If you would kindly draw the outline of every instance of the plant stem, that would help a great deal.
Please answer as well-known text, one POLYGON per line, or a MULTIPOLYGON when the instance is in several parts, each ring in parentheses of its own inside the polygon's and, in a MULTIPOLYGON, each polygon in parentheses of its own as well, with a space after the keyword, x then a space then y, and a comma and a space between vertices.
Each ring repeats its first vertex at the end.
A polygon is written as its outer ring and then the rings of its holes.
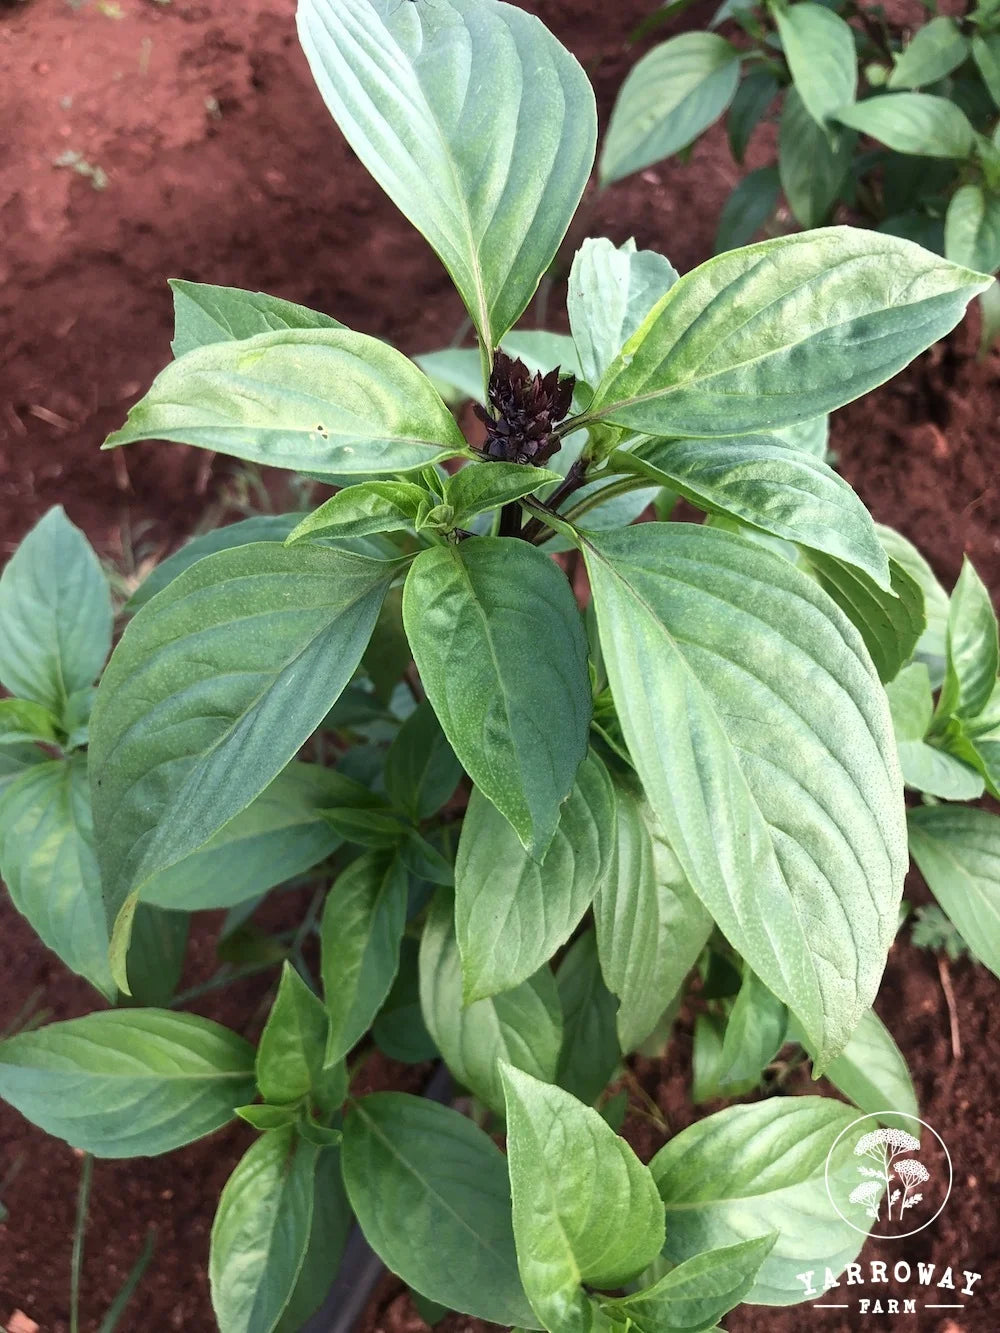
POLYGON ((503 506, 501 511, 498 535, 502 537, 523 537, 527 540, 526 532, 522 534, 521 523, 521 511, 519 503, 515 502, 503 506))
MULTIPOLYGON (((573 493, 586 483, 586 463, 581 459, 577 459, 570 467, 563 482, 545 503, 545 508, 553 512, 557 511, 560 504, 573 493)), ((520 534, 525 540, 532 541, 545 530, 545 524, 540 518, 533 518, 524 528, 520 534)))
POLYGON ((632 490, 643 488, 649 485, 648 479, 629 475, 586 497, 562 516, 568 522, 575 522, 585 513, 608 500, 627 493, 632 490))
POLYGON ((151 1260, 155 1249, 156 1231, 150 1228, 143 1248, 101 1323, 98 1333, 114 1333, 129 1301, 140 1283, 151 1260))
POLYGON ((79 1298, 87 1217, 93 1170, 93 1156, 89 1153, 85 1153, 82 1160, 71 1259, 70 1284, 70 1333, 79 1333, 79 1298))

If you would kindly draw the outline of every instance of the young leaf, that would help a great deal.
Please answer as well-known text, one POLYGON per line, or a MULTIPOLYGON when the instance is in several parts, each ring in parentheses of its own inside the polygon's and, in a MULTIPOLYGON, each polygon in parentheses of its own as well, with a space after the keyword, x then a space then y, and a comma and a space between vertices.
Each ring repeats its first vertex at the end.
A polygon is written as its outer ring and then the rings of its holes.
POLYGON ((316 1158, 314 1173, 313 1206, 307 1245, 294 1289, 275 1329, 275 1333, 300 1333, 309 1318, 321 1305, 330 1289, 332 1280, 338 1270, 353 1217, 344 1187, 339 1150, 327 1146, 316 1158))
POLYGON ((616 1024, 617 1001, 605 985, 602 977, 594 932, 588 929, 574 941, 561 960, 556 977, 559 1001, 563 1017, 563 1036, 555 1081, 580 1101, 592 1104, 604 1089, 621 1060, 616 1024))
POLYGON ((560 474, 546 469, 499 461, 490 461, 487 465, 472 464, 461 468, 447 479, 444 500, 454 508, 454 526, 463 528, 477 514, 497 508, 531 494, 547 483, 559 483, 562 479, 560 474))
POLYGON ((857 56, 852 28, 840 16, 822 5, 806 1, 787 6, 775 5, 773 12, 784 53, 791 72, 795 88, 813 120, 822 126, 855 100, 857 88, 857 56))
POLYGON ((794 86, 786 91, 779 124, 779 147, 778 166, 781 185, 795 219, 805 228, 819 227, 826 222, 842 190, 850 168, 857 136, 846 128, 819 125, 808 111, 794 86))
POLYGON ((613 534, 589 535, 584 545, 606 667, 626 741, 652 806, 695 892, 763 983, 793 1009, 827 1060, 839 1053, 876 992, 895 927, 906 863, 901 785, 887 702, 858 635, 817 585, 781 557, 731 533, 679 524, 644 524, 613 534))
POLYGON ((909 573, 891 557, 889 564, 891 590, 880 587, 865 573, 837 558, 813 550, 808 558, 821 586, 852 622, 864 641, 880 679, 884 682, 891 681, 913 653, 926 625, 921 590, 909 573))
POLYGON ((341 490, 300 522, 284 541, 286 545, 318 537, 333 538, 358 537, 378 533, 412 529, 421 506, 428 498, 428 492, 417 484, 404 481, 367 481, 341 490))
POLYGON ((790 425, 838 407, 887 379, 922 350, 955 326, 972 296, 988 285, 987 280, 896 238, 842 227, 774 239, 714 258, 680 279, 658 304, 609 369, 586 416, 662 436, 738 435, 790 425))
POLYGON ((86 760, 81 754, 65 760, 32 764, 0 791, 0 870, 15 908, 24 915, 44 944, 55 952, 69 969, 83 976, 112 1002, 118 992, 108 967, 108 932, 95 853, 86 760))
POLYGON ((324 314, 264 293, 175 279, 169 279, 174 301, 175 331, 171 347, 175 359, 196 348, 219 342, 247 339, 260 333, 291 329, 344 328, 340 322, 324 314))
POLYGON ((721 1088, 726 1089, 751 1081, 756 1082, 784 1044, 788 1025, 788 1010, 763 984, 750 968, 744 970, 743 981, 727 1023, 718 1067, 718 1081, 721 1088))
POLYGON ((587 1328, 587 1298, 581 1284, 611 1290, 636 1277, 658 1255, 664 1239, 663 1209, 651 1173, 595 1110, 581 1104, 568 1093, 507 1065, 501 1066, 507 1102, 507 1145, 518 1265, 524 1287, 535 1313, 551 1333, 587 1328))
POLYGON ((253 1144, 237 1165, 221 1193, 212 1229, 209 1268, 213 1307, 221 1333, 273 1333, 295 1289, 309 1242, 314 1204, 315 1168, 319 1149, 297 1136, 293 1126, 269 1131, 253 1144))
POLYGON ((654 440, 613 456, 616 464, 662 483, 707 512, 727 514, 752 527, 834 557, 865 572, 884 590, 890 587, 889 563, 870 514, 852 488, 824 462, 786 444, 778 436, 752 435, 737 439, 654 440))
POLYGON ((636 784, 620 780, 616 784, 617 822, 617 868, 599 889, 594 905, 597 944, 606 985, 620 1000, 616 1027, 623 1052, 635 1051, 654 1029, 702 950, 712 928, 712 920, 695 895, 636 784))
POLYGON ((740 54, 731 44, 714 33, 689 32, 656 46, 637 63, 625 80, 612 113, 599 162, 600 183, 604 187, 687 147, 725 111, 736 92, 740 71, 740 54))
POLYGON ((1000 195, 986 192, 981 185, 970 183, 959 188, 951 198, 945 220, 945 254, 953 262, 964 264, 983 272, 994 273, 1000 266, 1000 195))
POLYGON ((283 967, 278 991, 259 1041, 256 1058, 257 1087, 264 1101, 278 1105, 297 1102, 320 1083, 329 1022, 323 1004, 287 960, 283 967))
POLYGON ((345 1056, 367 1030, 391 987, 398 968, 400 943, 405 925, 408 887, 407 877, 398 857, 369 851, 343 870, 328 894, 321 923, 322 973, 325 1002, 330 1024, 324 1064, 328 1067, 345 1056))
POLYGON ((512 6, 469 0, 441 0, 440 4, 401 4, 396 0, 302 0, 297 13, 300 39, 314 77, 331 114, 365 167, 436 251, 451 276, 487 349, 495 348, 526 307, 570 223, 593 165, 597 128, 593 91, 581 67, 536 18, 512 6))
POLYGON ((885 1026, 873 1010, 869 1010, 863 1017, 843 1052, 826 1070, 826 1078, 864 1113, 876 1114, 892 1108, 893 1113, 900 1112, 916 1117, 920 1114, 916 1095, 905 1059, 885 1026))
POLYGON ((938 16, 919 29, 897 58, 886 85, 891 90, 919 88, 942 80, 966 60, 970 52, 970 45, 953 18, 938 16))
POLYGON ((500 1325, 539 1328, 518 1277, 511 1220, 510 1188, 504 1158, 488 1136, 473 1123, 450 1108, 408 1094, 382 1093, 355 1101, 346 1117, 342 1150, 344 1179, 350 1201, 368 1242, 391 1271, 428 1298, 453 1309, 500 1325))
POLYGON ((721 1078, 723 1070, 723 1047, 727 1025, 725 1017, 718 1012, 698 1013, 695 1017, 691 1060, 692 1071, 691 1100, 697 1105, 712 1100, 742 1096, 754 1090, 759 1083, 759 1071, 739 1082, 730 1081, 723 1085, 721 1078))
POLYGON ((463 1007, 461 963, 455 936, 452 894, 438 892, 422 935, 420 954, 420 988, 422 1013, 429 1031, 453 1075, 497 1114, 504 1115, 504 1097, 499 1064, 505 1061, 546 1081, 555 1078, 563 1031, 559 997, 552 972, 547 965, 516 988, 463 1007))
POLYGON ((189 1143, 219 1128, 232 1118, 235 1107, 249 1101, 254 1092, 253 1051, 249 1044, 229 1030, 198 1016, 153 1009, 107 1010, 19 1034, 0 1042, 0 1096, 43 1130, 97 1156, 117 1158, 156 1155, 189 1143))
POLYGON ((936 710, 938 718, 953 716, 973 718, 984 709, 994 689, 1000 664, 997 618, 988 591, 967 556, 951 597, 947 635, 946 675, 936 710))
POLYGON ((913 808, 907 815, 911 853, 932 892, 978 959, 996 975, 1000 976, 1000 817, 986 811, 945 806, 913 808))
POLYGON ((569 279, 567 300, 570 323, 579 360, 581 378, 588 384, 596 385, 624 345, 679 275, 667 259, 654 251, 638 251, 633 239, 618 247, 605 238, 587 238, 574 257, 569 279))
POLYGON ((344 329, 288 330, 237 341, 218 342, 193 350, 161 371, 144 398, 130 410, 126 424, 106 440, 105 449, 148 439, 180 442, 218 451, 240 459, 315 474, 359 474, 408 472, 465 452, 465 442, 456 423, 424 374, 406 357, 379 340, 344 329))
POLYGON ((423 551, 412 564, 404 589, 403 614, 407 634, 426 693, 459 760, 482 793, 499 809, 531 856, 540 862, 553 838, 562 806, 586 752, 592 704, 587 667, 586 639, 579 610, 564 574, 551 560, 529 544, 509 538, 482 538, 423 551))
POLYGON ((717 254, 749 244, 763 226, 773 215, 777 205, 780 185, 778 171, 773 167, 764 167, 748 173, 735 187, 728 197, 721 213, 712 253, 717 254))
POLYGON ((976 799, 982 794, 983 780, 975 769, 949 753, 925 742, 924 738, 930 728, 934 707, 930 681, 926 665, 918 660, 904 668, 886 687, 903 778, 907 786, 945 799, 966 800, 976 799))
POLYGON ((392 800, 418 822, 435 814, 453 794, 462 774, 461 766, 441 728, 431 703, 424 701, 407 718, 387 752, 385 764, 385 788, 392 800))
POLYGON ((71 696, 91 685, 103 667, 111 646, 112 618, 110 588, 93 551, 82 532, 68 520, 61 506, 50 509, 21 542, 0 576, 0 682, 12 695, 41 705, 61 720, 71 696))
POLYGON ((720 1318, 740 1302, 753 1285, 756 1276, 777 1239, 777 1232, 695 1255, 669 1271, 653 1285, 624 1298, 600 1300, 601 1307, 616 1323, 625 1320, 640 1333, 690 1333, 712 1329, 720 1318))
MULTIPOLYGON (((839 1102, 818 1097, 791 1097, 732 1107, 702 1119, 672 1138, 649 1164, 666 1207, 666 1257, 676 1265, 709 1250, 779 1233, 776 1241, 745 1298, 757 1304, 786 1305, 801 1301, 803 1287, 797 1276, 804 1268, 841 1270, 860 1250, 864 1237, 838 1215, 826 1195, 824 1179, 827 1157, 838 1135, 856 1119, 856 1111, 839 1102)), ((857 1182, 852 1145, 845 1136, 830 1161, 830 1183, 850 1188, 857 1182)))
POLYGON ((957 103, 943 97, 922 93, 901 92, 872 97, 841 110, 836 117, 839 121, 901 153, 949 159, 965 159, 972 153, 974 142, 974 129, 957 103))
MULTIPOLYGON (((259 796, 315 730, 355 670, 396 566, 308 545, 297 550, 262 543, 217 553, 187 569, 139 613, 126 630, 104 674, 92 716, 90 760, 95 822, 108 916, 113 921, 129 895, 200 847, 259 796)), ((113 968, 121 986, 125 937, 120 942, 113 968)))
POLYGON ((222 827, 207 843, 175 864, 153 875, 142 888, 142 901, 169 909, 190 911, 229 907, 258 898, 270 889, 305 872, 329 856, 342 841, 324 814, 326 808, 349 800, 354 784, 338 773, 316 765, 292 761, 247 808, 222 827))
POLYGON ((57 719, 44 705, 21 699, 1 699, 0 704, 0 746, 37 742, 58 744, 57 719))
POLYGON ((570 936, 612 870, 614 854, 614 793, 606 768, 592 752, 578 770, 576 785, 561 809, 557 832, 543 860, 538 864, 526 854, 508 824, 477 788, 473 790, 461 833, 455 871, 457 936, 462 962, 466 1003, 515 987, 535 973, 570 936))

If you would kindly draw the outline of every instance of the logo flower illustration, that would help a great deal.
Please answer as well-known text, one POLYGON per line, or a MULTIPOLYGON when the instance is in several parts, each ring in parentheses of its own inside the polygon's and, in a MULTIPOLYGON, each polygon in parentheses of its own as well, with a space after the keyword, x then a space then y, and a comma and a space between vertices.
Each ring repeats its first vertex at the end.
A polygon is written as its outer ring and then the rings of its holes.
POLYGON ((921 1161, 903 1155, 919 1151, 920 1143, 915 1136, 896 1128, 880 1128, 862 1135, 854 1149, 854 1155, 869 1158, 878 1166, 858 1165, 857 1171, 867 1178, 852 1190, 848 1201, 864 1206, 868 1217, 880 1221, 879 1209, 883 1186, 886 1193, 887 1220, 893 1220, 893 1209, 898 1205, 896 1219, 901 1218, 904 1212, 921 1201, 923 1194, 915 1190, 930 1179, 930 1173, 921 1161))

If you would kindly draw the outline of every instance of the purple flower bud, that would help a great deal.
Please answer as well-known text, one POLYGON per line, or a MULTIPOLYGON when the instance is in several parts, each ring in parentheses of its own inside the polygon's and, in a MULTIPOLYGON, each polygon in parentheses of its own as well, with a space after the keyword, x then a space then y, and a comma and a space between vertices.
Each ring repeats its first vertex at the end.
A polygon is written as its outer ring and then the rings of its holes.
POLYGON ((576 378, 570 375, 560 379, 558 367, 544 375, 537 373, 532 376, 523 362, 497 350, 488 388, 488 397, 492 415, 478 406, 475 410, 488 429, 483 451, 489 459, 543 466, 560 447, 560 441, 553 434, 554 427, 565 418, 570 408, 576 378))

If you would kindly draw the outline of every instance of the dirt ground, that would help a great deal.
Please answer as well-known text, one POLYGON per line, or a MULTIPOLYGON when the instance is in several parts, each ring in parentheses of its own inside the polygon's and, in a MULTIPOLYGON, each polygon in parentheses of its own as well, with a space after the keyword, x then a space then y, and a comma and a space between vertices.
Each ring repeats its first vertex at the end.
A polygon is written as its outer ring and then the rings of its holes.
MULTIPOLYGON (((241 474, 225 461, 176 446, 144 445, 102 456, 98 446, 170 355, 169 275, 257 288, 328 311, 346 323, 417 353, 449 341, 463 315, 435 258, 352 158, 313 87, 294 35, 292 0, 0 0, 0 559, 47 508, 58 501, 125 574, 174 547, 206 514, 239 513, 241 474), (70 152, 107 183, 56 164, 70 152)), ((1000 592, 1000 494, 994 462, 998 356, 976 363, 974 321, 886 387, 837 415, 832 438, 843 470, 876 515, 917 541, 948 585, 968 552, 996 595, 1000 592)), ((967 1310, 919 1322, 942 1333, 1000 1328, 997 1217, 996 982, 966 962, 951 968, 963 1055, 953 1058, 947 1010, 935 960, 905 944, 894 949, 878 1008, 915 1070, 924 1115, 950 1143, 959 1184, 944 1215, 906 1256, 974 1269, 984 1276, 967 1310)), ((84 1283, 82 1333, 92 1333, 153 1226, 157 1255, 121 1327, 124 1333, 212 1333, 206 1274, 208 1233, 216 1196, 251 1133, 238 1125, 166 1159, 96 1165, 84 1283)), ((8 1219, 0 1227, 0 1325, 21 1309, 49 1333, 68 1330, 68 1273, 78 1165, 71 1151, 0 1106, 0 1178, 8 1219)), ((662 249, 682 271, 708 257, 718 212, 737 174, 718 130, 696 148, 689 164, 660 166, 587 201, 587 231, 662 249)), ((651 0, 548 0, 530 5, 581 58, 597 87, 603 118, 631 60, 624 34, 653 7, 651 0)), ((0 904, 0 1026, 33 995, 53 1019, 93 1008, 92 994, 43 951, 5 901, 0 904)), ((688 1122, 689 1044, 682 1035, 664 1063, 639 1068, 643 1084, 679 1128, 688 1122)), ((726 1320, 733 1333, 832 1333, 845 1327, 836 1311, 748 1309, 726 1320)), ((268 981, 254 978, 194 1006, 198 1011, 251 1034, 260 1021, 268 981)), ((387 1278, 373 1302, 366 1327, 401 1332, 422 1327, 396 1283, 387 1278)), ((214 918, 195 931, 186 985, 212 971, 214 918)), ((659 1146, 637 1122, 629 1135, 647 1157, 659 1146)), ((683 26, 698 27, 715 6, 688 10, 683 26)), ((913 1321, 870 1319, 864 1327, 902 1329, 913 1321)), ((451 1316, 447 1330, 482 1327, 451 1316)))

